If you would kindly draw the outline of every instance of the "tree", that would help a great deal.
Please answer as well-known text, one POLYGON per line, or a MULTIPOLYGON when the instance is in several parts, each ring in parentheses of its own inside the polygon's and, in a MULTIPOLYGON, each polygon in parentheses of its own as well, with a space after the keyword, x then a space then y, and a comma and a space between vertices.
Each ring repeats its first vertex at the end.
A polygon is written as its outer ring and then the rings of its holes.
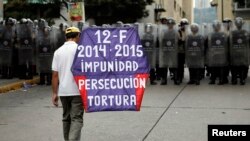
POLYGON ((60 8, 62 1, 60 0, 35 0, 37 1, 31 0, 9 0, 4 6, 4 14, 6 18, 11 17, 15 18, 15 19, 19 20, 22 18, 28 18, 33 19, 44 18, 50 22, 53 18, 61 16, 60 15, 60 8))
POLYGON ((146 5, 152 4, 154 0, 85 0, 85 13, 86 19, 92 18, 95 19, 97 25, 98 25, 106 23, 114 23, 118 21, 122 21, 127 23, 131 23, 136 22, 137 19, 148 16, 148 12, 146 9, 146 5))

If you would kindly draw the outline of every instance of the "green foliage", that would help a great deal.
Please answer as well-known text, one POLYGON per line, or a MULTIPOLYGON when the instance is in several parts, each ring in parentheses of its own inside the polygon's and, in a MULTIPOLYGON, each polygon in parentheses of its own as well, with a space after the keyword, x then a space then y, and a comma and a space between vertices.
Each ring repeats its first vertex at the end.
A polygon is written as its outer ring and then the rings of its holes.
POLYGON ((136 21, 137 19, 148 16, 148 11, 145 9, 147 4, 148 5, 150 4, 154 1, 152 0, 85 0, 85 11, 86 19, 91 18, 95 19, 95 20, 97 24, 110 23, 114 23, 117 21, 121 21, 131 23, 136 21))
POLYGON ((45 3, 49 1, 46 0, 38 0, 34 1, 30 0, 9 0, 4 6, 4 14, 5 18, 12 17, 18 19, 16 20, 20 20, 22 18, 28 18, 33 19, 44 18, 48 20, 50 20, 55 17, 59 17, 60 11, 61 0, 56 0, 50 1, 52 3, 45 3))

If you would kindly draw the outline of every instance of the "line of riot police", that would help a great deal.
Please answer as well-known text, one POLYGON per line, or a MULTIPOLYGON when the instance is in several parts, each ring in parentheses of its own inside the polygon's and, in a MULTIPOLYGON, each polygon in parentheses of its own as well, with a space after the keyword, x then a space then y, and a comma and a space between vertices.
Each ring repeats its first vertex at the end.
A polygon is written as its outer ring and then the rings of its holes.
POLYGON ((167 76, 169 74, 176 85, 181 84, 184 76, 184 66, 186 65, 189 70, 189 80, 188 84, 193 84, 200 85, 200 81, 205 77, 205 69, 207 72, 207 76, 210 76, 210 80, 209 84, 215 84, 218 77, 218 84, 221 85, 229 83, 229 76, 231 71, 231 82, 234 86, 237 82, 238 77, 241 85, 244 85, 247 77, 249 64, 249 27, 240 16, 233 21, 226 19, 222 23, 216 20, 211 25, 207 24, 199 25, 194 23, 190 25, 187 19, 182 19, 178 26, 172 17, 162 19, 162 23, 158 25, 149 23, 139 25, 139 32, 144 49, 151 66, 150 77, 150 81, 152 85, 156 84, 155 80, 161 78, 161 85, 167 85, 167 76))
POLYGON ((40 83, 41 85, 45 84, 50 85, 51 83, 51 65, 53 54, 53 52, 65 42, 64 31, 68 25, 62 24, 58 27, 53 26, 49 27, 47 22, 43 19, 35 20, 33 21, 29 19, 22 18, 19 22, 12 18, 8 18, 0 23, 0 77, 6 79, 10 79, 14 77, 18 77, 21 79, 32 79, 35 74, 39 73, 40 77, 40 83))
MULTIPOLYGON (((104 24, 102 28, 133 26, 137 28, 139 33, 144 50, 151 68, 150 73, 150 83, 153 85, 157 84, 154 80, 161 79, 161 85, 167 85, 167 76, 171 76, 171 80, 177 85, 181 84, 184 77, 184 65, 188 67, 190 76, 188 84, 194 84, 199 85, 202 78, 204 78, 205 70, 210 78, 209 84, 215 84, 217 77, 220 85, 228 83, 229 75, 231 71, 231 81, 233 85, 237 84, 237 79, 240 78, 240 84, 244 85, 247 77, 249 62, 249 33, 246 29, 250 29, 244 23, 243 19, 239 17, 234 20, 234 25, 231 20, 225 19, 223 23, 215 21, 210 26, 209 24, 199 25, 194 23, 190 25, 187 19, 182 19, 178 25, 174 19, 170 17, 161 19, 161 24, 142 23, 126 24, 119 22, 113 25, 104 24)), ((46 21, 43 19, 32 21, 28 19, 23 19, 18 22, 14 19, 8 18, 5 22, 1 22, 0 27, 0 75, 4 78, 11 78, 17 76, 22 79, 30 79, 38 72, 40 76, 40 84, 51 84, 51 63, 54 51, 65 42, 64 31, 68 25, 60 24, 59 28, 54 26, 49 27, 46 21)), ((82 30, 84 25, 80 24, 82 30)), ((94 24, 90 27, 96 27, 94 24)))

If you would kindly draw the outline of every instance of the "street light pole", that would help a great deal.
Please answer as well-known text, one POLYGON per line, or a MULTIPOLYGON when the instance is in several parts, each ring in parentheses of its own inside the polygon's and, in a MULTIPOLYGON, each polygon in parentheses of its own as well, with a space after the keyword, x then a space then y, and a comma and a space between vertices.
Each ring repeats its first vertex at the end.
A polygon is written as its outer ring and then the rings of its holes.
POLYGON ((224 18, 224 7, 223 9, 224 5, 224 0, 222 0, 221 8, 222 10, 222 20, 221 18, 222 22, 224 18))

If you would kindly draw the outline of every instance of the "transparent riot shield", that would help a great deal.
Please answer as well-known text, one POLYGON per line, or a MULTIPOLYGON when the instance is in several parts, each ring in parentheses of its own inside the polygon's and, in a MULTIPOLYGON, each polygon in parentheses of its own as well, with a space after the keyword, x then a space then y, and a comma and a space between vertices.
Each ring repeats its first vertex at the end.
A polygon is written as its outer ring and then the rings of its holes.
POLYGON ((139 33, 141 40, 143 46, 144 52, 146 55, 148 59, 149 65, 150 63, 151 68, 155 68, 156 64, 156 44, 157 30, 157 26, 153 24, 148 23, 146 24, 140 24, 139 27, 139 33))
POLYGON ((233 66, 248 66, 249 64, 249 33, 246 29, 248 28, 243 28, 241 29, 235 29, 231 32, 230 37, 230 64, 233 66))
POLYGON ((51 66, 53 55, 53 41, 51 41, 51 30, 47 27, 43 30, 39 30, 38 33, 39 37, 37 37, 37 43, 38 53, 38 57, 39 69, 40 73, 47 73, 51 72, 51 66))
POLYGON ((208 35, 208 43, 207 56, 208 66, 211 67, 218 67, 227 66, 229 61, 228 58, 228 39, 226 34, 222 31, 218 32, 213 32, 208 35))
POLYGON ((26 23, 18 23, 16 27, 17 36, 18 48, 18 63, 19 65, 32 64, 33 52, 32 34, 32 27, 28 26, 30 25, 26 23))
POLYGON ((1 58, 0 63, 1 64, 5 66, 11 66, 12 64, 13 47, 14 38, 15 34, 13 26, 9 25, 5 25, 3 28, 2 33, 2 37, 0 47, 0 54, 1 58))
MULTIPOLYGON (((2 36, 3 36, 4 26, 2 20, 0 24, 0 67, 4 64, 2 63, 4 59, 3 57, 3 53, 4 53, 3 48, 4 46, 3 47, 2 36)), ((0 68, 1 69, 1 68, 0 68)))
POLYGON ((170 29, 166 26, 164 25, 160 25, 159 28, 159 41, 160 45, 159 52, 159 63, 160 67, 164 67, 177 68, 178 64, 178 32, 176 28, 177 27, 170 29))
POLYGON ((204 49, 204 37, 200 34, 202 33, 200 29, 202 28, 200 26, 196 26, 198 27, 198 29, 197 33, 193 32, 192 32, 188 35, 186 39, 185 50, 185 57, 186 61, 185 61, 188 68, 203 68, 204 66, 204 60, 205 56, 204 49))

